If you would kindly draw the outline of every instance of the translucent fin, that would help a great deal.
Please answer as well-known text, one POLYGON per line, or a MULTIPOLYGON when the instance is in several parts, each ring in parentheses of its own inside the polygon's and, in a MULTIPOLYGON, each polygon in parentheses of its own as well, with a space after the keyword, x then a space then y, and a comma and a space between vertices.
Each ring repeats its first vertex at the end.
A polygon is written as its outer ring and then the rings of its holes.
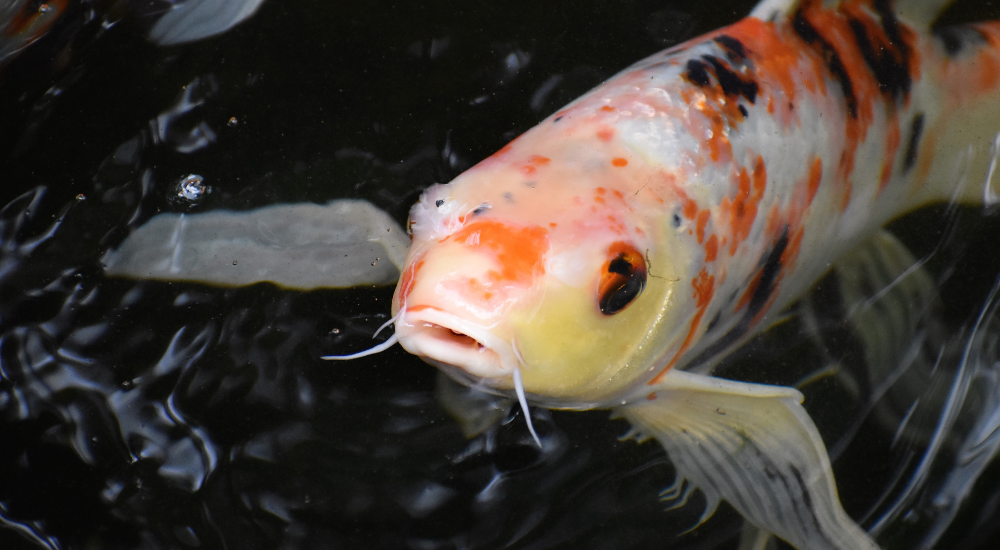
POLYGON ((463 433, 467 438, 471 438, 483 432, 502 419, 510 409, 514 400, 483 392, 472 387, 468 387, 456 382, 442 372, 438 370, 435 392, 439 404, 452 416, 458 421, 463 433))
MULTIPOLYGON (((206 38, 225 32, 254 14, 263 2, 263 0, 182 0, 173 2, 169 9, 159 19, 149 32, 149 40, 162 46, 181 44, 206 38)), ((136 9, 141 10, 143 6, 139 5, 136 9)))
POLYGON ((757 527, 749 521, 746 521, 741 531, 740 542, 738 550, 775 550, 776 546, 774 537, 768 532, 757 527))
POLYGON ((871 539, 842 509, 824 445, 810 418, 800 404, 803 396, 793 388, 737 382, 679 371, 671 371, 650 395, 619 408, 616 412, 662 443, 679 474, 704 492, 711 513, 719 499, 724 499, 756 526, 776 535, 802 550, 854 550, 879 548, 871 539))
POLYGON ((132 233, 117 250, 108 252, 102 260, 108 275, 134 278, 198 282, 226 286, 241 286, 266 281, 291 289, 340 288, 364 285, 387 285, 397 282, 410 241, 402 228, 387 214, 370 203, 360 200, 339 200, 322 205, 308 203, 271 206, 243 212, 217 211, 194 214, 160 214, 132 233))

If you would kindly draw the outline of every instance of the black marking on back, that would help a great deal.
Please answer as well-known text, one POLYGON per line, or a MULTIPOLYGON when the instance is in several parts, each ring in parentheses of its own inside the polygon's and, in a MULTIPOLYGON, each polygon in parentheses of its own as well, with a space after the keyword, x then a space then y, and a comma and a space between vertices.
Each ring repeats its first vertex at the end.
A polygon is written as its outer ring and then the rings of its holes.
POLYGON ((726 52, 728 58, 731 62, 738 63, 742 63, 747 56, 745 46, 737 39, 727 35, 722 35, 714 39, 726 52))
POLYGON ((895 99, 904 99, 909 92, 912 83, 910 73, 911 54, 908 45, 903 41, 895 14, 887 0, 876 0, 874 4, 875 11, 879 14, 885 36, 891 48, 876 45, 878 41, 869 36, 866 27, 859 21, 852 19, 849 23, 862 56, 879 85, 880 90, 895 99))
MULTIPOLYGON (((780 237, 771 248, 758 262, 760 276, 757 286, 747 305, 747 309, 735 326, 710 345, 693 360, 690 364, 695 365, 705 362, 722 353, 741 340, 751 330, 754 319, 764 308, 776 289, 776 283, 782 267, 781 258, 788 244, 788 235, 789 229, 786 225, 780 237)), ((738 299, 733 295, 733 300, 738 299)), ((718 321, 713 318, 713 323, 718 321)))
POLYGON ((917 154, 924 123, 924 113, 918 113, 912 120, 911 125, 910 136, 904 158, 904 173, 908 172, 915 164, 917 154))
POLYGON ((750 299, 746 315, 751 319, 757 315, 764 307, 775 290, 775 284, 782 268, 781 257, 788 244, 788 227, 786 226, 780 237, 776 242, 764 260, 758 285, 750 299))
POLYGON ((748 111, 745 106, 741 105, 737 106, 744 117, 746 119, 749 115, 748 111))
POLYGON ((953 25, 933 29, 932 32, 941 42, 945 49, 946 54, 950 57, 955 57, 968 47, 974 45, 986 43, 986 39, 978 30, 973 27, 962 25, 953 25))
POLYGON ((852 82, 836 50, 831 44, 821 37, 814 27, 805 19, 802 8, 793 16, 793 30, 808 44, 819 48, 827 69, 835 80, 840 84, 849 115, 853 118, 857 119, 857 100, 852 82))
POLYGON ((714 56, 704 56, 703 59, 710 63, 714 69, 715 74, 723 91, 727 95, 740 95, 747 99, 751 104, 755 103, 757 94, 759 90, 759 85, 752 79, 744 79, 734 72, 721 60, 714 56))
POLYGON ((685 75, 688 80, 699 87, 707 87, 711 82, 708 72, 708 65, 701 60, 693 59, 688 61, 687 66, 687 72, 685 75))

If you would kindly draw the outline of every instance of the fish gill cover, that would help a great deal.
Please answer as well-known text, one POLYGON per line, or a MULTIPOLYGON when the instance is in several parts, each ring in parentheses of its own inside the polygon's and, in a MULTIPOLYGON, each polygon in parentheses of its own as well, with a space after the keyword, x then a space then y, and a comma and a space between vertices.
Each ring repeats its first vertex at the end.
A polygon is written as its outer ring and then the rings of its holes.
MULTIPOLYGON (((601 412, 565 413, 531 409, 543 446, 536 448, 516 409, 495 401, 497 422, 469 440, 435 398, 436 372, 398 349, 351 363, 325 364, 319 356, 362 347, 387 316, 391 287, 295 292, 265 284, 236 288, 107 278, 100 264, 102 255, 159 212, 199 212, 347 198, 366 198, 401 221, 424 187, 452 178, 564 104, 642 56, 735 20, 749 11, 752 1, 699 4, 648 0, 623 3, 549 2, 527 8, 510 2, 365 3, 265 2, 257 15, 221 36, 165 49, 147 41, 148 21, 110 3, 71 1, 47 33, 3 60, 0 90, 0 373, 0 548, 735 548, 742 520, 727 506, 695 530, 704 498, 675 484, 673 469, 659 446, 618 440, 628 427, 601 412)), ((789 312, 788 320, 748 344, 719 368, 724 375, 757 382, 799 384, 830 451, 845 508, 887 548, 913 548, 950 525, 940 547, 985 548, 995 535, 1000 477, 992 460, 999 327, 992 288, 1000 271, 1000 221, 993 211, 935 206, 891 226, 913 257, 878 258, 864 293, 836 272, 789 312), (926 287, 884 275, 914 266, 926 271, 936 295, 915 296, 926 287), (927 305, 907 310, 891 300, 927 305), (964 508, 948 506, 968 493, 964 508)), ((967 1, 948 14, 954 20, 985 18, 967 1)))

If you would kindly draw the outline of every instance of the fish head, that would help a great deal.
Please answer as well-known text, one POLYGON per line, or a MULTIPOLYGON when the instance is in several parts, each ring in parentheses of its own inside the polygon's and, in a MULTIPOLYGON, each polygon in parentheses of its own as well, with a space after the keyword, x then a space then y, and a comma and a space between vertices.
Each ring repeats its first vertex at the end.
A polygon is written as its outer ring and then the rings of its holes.
POLYGON ((537 403, 568 408, 585 408, 610 402, 640 380, 652 377, 671 347, 676 348, 691 310, 690 292, 683 292, 682 273, 686 273, 693 253, 665 205, 647 206, 636 195, 649 169, 633 157, 632 168, 622 155, 587 152, 571 139, 539 140, 547 145, 543 153, 525 154, 524 135, 512 149, 504 150, 446 184, 429 187, 412 209, 408 223, 413 242, 393 300, 397 336, 402 348, 441 368, 460 381, 505 393, 511 389, 514 371, 519 369, 525 390, 537 403))

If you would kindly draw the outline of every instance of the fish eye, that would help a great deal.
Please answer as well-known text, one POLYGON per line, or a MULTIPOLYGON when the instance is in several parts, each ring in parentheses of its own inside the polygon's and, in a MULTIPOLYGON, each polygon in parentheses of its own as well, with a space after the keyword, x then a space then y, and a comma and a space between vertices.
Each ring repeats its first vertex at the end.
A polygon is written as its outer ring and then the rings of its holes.
POLYGON ((645 260, 640 252, 632 246, 625 243, 618 242, 613 244, 609 249, 609 260, 604 264, 598 290, 599 306, 602 313, 606 315, 613 315, 623 310, 635 300, 643 290, 647 277, 645 260))

